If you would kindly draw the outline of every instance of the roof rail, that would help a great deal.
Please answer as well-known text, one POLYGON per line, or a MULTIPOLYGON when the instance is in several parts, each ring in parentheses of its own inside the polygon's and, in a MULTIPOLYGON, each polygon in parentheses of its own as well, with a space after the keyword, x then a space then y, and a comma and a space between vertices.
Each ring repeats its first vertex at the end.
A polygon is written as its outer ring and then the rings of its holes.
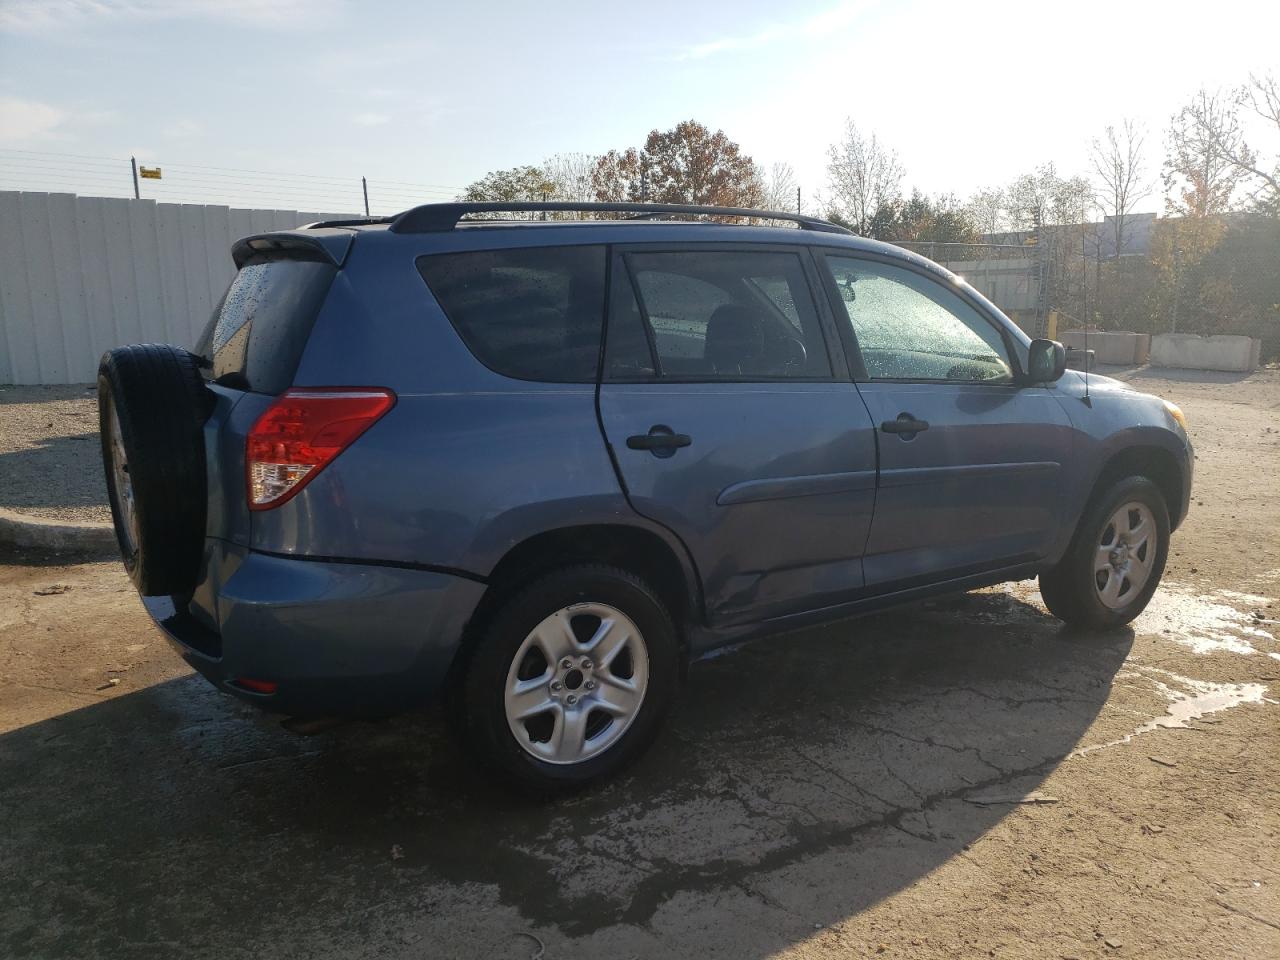
POLYGON ((654 203, 618 202, 571 202, 495 201, 491 202, 457 202, 425 204, 409 210, 391 219, 390 231, 397 233, 447 232, 454 229, 462 218, 470 214, 518 212, 600 212, 637 214, 644 218, 665 214, 670 215, 727 216, 793 221, 803 229, 832 233, 851 233, 846 228, 819 218, 789 212, 733 207, 654 203))

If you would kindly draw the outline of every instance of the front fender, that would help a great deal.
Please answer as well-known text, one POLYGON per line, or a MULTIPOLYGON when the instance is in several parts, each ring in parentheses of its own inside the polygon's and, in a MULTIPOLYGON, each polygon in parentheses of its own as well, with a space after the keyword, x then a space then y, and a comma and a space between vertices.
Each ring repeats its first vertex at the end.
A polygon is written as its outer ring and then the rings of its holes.
POLYGON ((1136 466, 1146 458, 1166 455, 1176 466, 1180 492, 1177 502, 1169 503, 1171 527, 1176 527, 1186 515, 1190 497, 1193 457, 1190 441, 1168 412, 1161 398, 1128 390, 1105 389, 1093 392, 1089 405, 1074 395, 1059 395, 1073 427, 1073 455, 1067 470, 1065 523, 1050 558, 1055 562, 1066 550, 1091 497, 1108 472, 1126 463, 1124 458, 1132 458, 1136 466))

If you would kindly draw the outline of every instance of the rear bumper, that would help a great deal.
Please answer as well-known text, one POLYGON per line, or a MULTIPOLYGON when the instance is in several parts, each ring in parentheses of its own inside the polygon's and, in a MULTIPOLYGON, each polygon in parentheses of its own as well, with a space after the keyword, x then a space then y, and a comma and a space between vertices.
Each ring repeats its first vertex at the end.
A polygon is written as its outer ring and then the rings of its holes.
POLYGON ((186 661, 215 685, 267 710, 305 716, 388 714, 430 701, 439 694, 468 622, 486 587, 480 582, 440 572, 375 565, 285 558, 251 552, 221 541, 208 542, 206 576, 193 602, 178 609, 170 598, 144 597, 145 608, 186 661), (272 693, 256 692, 237 685, 243 679, 276 685, 272 693))

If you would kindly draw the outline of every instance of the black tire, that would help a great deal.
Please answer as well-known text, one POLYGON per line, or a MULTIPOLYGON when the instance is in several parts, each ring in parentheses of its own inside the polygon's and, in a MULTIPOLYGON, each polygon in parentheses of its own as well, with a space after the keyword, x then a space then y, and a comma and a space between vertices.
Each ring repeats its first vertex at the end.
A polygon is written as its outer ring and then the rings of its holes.
POLYGON ((98 392, 101 443, 108 495, 116 534, 125 568, 140 593, 145 596, 187 595, 196 587, 205 529, 207 477, 202 428, 212 404, 195 358, 185 350, 167 345, 145 344, 121 347, 105 353, 99 365, 98 392), (134 523, 130 525, 123 505, 127 497, 116 477, 112 418, 118 418, 120 443, 124 451, 124 473, 132 494, 134 523))
POLYGON ((1144 610, 1158 586, 1166 563, 1170 533, 1167 505, 1159 489, 1149 478, 1131 476, 1116 481, 1092 499, 1063 558, 1053 569, 1041 574, 1039 578, 1041 595, 1051 614, 1071 625, 1090 628, 1109 628, 1129 623, 1144 610), (1151 511, 1156 527, 1155 554, 1147 581, 1124 606, 1110 607, 1102 602, 1095 579, 1094 558, 1111 516, 1127 502, 1142 503, 1151 511))
POLYGON ((510 786, 534 795, 547 796, 572 792, 615 775, 641 756, 655 739, 679 688, 681 655, 676 628, 662 600, 643 580, 624 570, 602 565, 581 565, 554 570, 500 601, 478 632, 455 707, 457 723, 466 748, 482 766, 510 786), (626 615, 638 627, 648 658, 648 682, 640 707, 619 738, 600 753, 572 764, 557 764, 538 759, 521 746, 507 720, 504 693, 515 656, 533 629, 552 614, 576 603, 605 603, 626 615))

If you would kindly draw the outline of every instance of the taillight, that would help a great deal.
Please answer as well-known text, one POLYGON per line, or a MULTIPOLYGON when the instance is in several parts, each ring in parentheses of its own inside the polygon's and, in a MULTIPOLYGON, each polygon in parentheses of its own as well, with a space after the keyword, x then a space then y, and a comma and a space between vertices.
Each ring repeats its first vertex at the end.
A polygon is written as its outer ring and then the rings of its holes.
POLYGON ((326 388, 293 388, 279 397, 259 418, 248 435, 246 449, 247 497, 250 510, 270 509, 287 501, 324 467, 370 427, 395 404, 395 393, 383 388, 326 388))

